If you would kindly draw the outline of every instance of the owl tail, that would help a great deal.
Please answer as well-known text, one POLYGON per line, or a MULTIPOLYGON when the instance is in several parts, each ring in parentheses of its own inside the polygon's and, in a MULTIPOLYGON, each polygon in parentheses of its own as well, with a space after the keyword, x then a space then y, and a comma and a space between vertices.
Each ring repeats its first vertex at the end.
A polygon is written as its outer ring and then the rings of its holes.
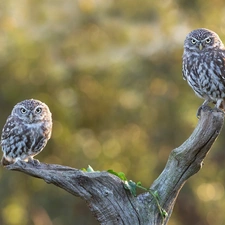
POLYGON ((11 164, 13 163, 9 161, 3 156, 1 160, 1 164, 4 166, 6 166, 11 164))

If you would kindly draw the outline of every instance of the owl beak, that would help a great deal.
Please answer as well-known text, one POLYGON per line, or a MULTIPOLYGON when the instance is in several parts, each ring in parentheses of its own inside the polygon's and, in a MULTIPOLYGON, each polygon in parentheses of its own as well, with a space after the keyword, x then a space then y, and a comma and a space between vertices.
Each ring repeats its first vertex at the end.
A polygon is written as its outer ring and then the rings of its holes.
POLYGON ((200 51, 204 48, 203 47, 202 43, 199 43, 199 49, 200 51))
POLYGON ((34 121, 33 120, 33 116, 31 112, 29 115, 30 122, 34 121))

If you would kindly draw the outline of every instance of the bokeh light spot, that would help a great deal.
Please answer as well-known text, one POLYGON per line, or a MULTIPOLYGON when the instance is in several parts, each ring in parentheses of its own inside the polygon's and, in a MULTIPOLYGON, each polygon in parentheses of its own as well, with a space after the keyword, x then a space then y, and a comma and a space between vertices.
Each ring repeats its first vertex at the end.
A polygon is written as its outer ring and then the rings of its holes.
POLYGON ((150 85, 150 92, 154 95, 156 95, 161 96, 165 94, 168 88, 167 82, 165 80, 157 78, 153 79, 150 85))
POLYGON ((222 198, 224 194, 224 186, 220 183, 201 183, 197 189, 197 194, 200 200, 201 199, 203 201, 208 201, 217 200, 222 198))
POLYGON ((121 151, 121 147, 119 143, 116 139, 112 139, 105 141, 102 146, 103 148, 103 152, 106 156, 110 158, 114 158, 119 155, 119 154, 121 151))
POLYGON ((138 107, 142 102, 142 98, 141 98, 140 94, 139 94, 136 92, 132 90, 128 91, 125 91, 121 92, 119 99, 120 104, 125 108, 128 109, 134 109, 138 107))
POLYGON ((4 221, 5 221, 5 224, 10 225, 17 225, 26 224, 27 221, 26 220, 27 217, 25 209, 19 205, 19 201, 18 204, 13 203, 9 204, 4 208, 2 212, 4 221))

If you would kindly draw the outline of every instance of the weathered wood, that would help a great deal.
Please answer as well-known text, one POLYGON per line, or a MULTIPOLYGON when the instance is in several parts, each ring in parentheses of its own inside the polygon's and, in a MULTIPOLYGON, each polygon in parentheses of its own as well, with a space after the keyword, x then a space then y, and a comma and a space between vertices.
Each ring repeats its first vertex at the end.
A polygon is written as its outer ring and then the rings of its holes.
POLYGON ((132 196, 129 191, 124 189, 123 182, 117 177, 106 172, 84 172, 80 170, 69 167, 59 165, 42 163, 35 165, 29 162, 28 163, 20 161, 5 167, 10 170, 16 170, 44 180, 48 183, 53 184, 64 189, 75 196, 80 197, 85 200, 96 219, 103 225, 118 225, 122 224, 129 225, 159 225, 161 224, 166 225, 171 215, 177 197, 182 187, 189 177, 195 174, 201 169, 203 161, 219 134, 222 128, 224 120, 224 113, 218 110, 204 107, 201 113, 201 117, 196 128, 188 139, 179 147, 173 150, 170 155, 166 165, 159 177, 155 180, 151 186, 151 190, 156 191, 160 198, 160 205, 168 212, 168 216, 163 220, 160 214, 156 203, 151 194, 147 193, 141 194, 137 197, 132 196))

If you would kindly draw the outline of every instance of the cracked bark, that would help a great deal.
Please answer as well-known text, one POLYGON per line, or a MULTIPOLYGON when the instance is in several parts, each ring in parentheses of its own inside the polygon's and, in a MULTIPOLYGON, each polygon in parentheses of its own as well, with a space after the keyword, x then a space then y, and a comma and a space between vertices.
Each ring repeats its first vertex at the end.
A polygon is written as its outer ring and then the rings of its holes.
POLYGON ((107 172, 86 172, 73 168, 60 165, 41 163, 37 165, 20 161, 10 165, 6 166, 6 169, 19 171, 44 180, 48 183, 53 184, 65 190, 75 196, 80 197, 85 200, 91 211, 101 225, 118 225, 122 224, 129 225, 160 225, 158 224, 166 225, 171 215, 177 197, 182 187, 190 176, 198 172, 201 168, 205 157, 218 136, 222 128, 224 120, 224 113, 215 109, 212 109, 206 106, 201 110, 201 117, 195 129, 189 138, 179 147, 174 149, 170 154, 166 165, 164 169, 157 179, 153 183, 150 188, 158 193, 160 200, 160 205, 167 211, 168 215, 165 219, 162 219, 155 201, 152 195, 147 192, 134 197, 128 190, 124 189, 123 182, 117 177, 107 172))

